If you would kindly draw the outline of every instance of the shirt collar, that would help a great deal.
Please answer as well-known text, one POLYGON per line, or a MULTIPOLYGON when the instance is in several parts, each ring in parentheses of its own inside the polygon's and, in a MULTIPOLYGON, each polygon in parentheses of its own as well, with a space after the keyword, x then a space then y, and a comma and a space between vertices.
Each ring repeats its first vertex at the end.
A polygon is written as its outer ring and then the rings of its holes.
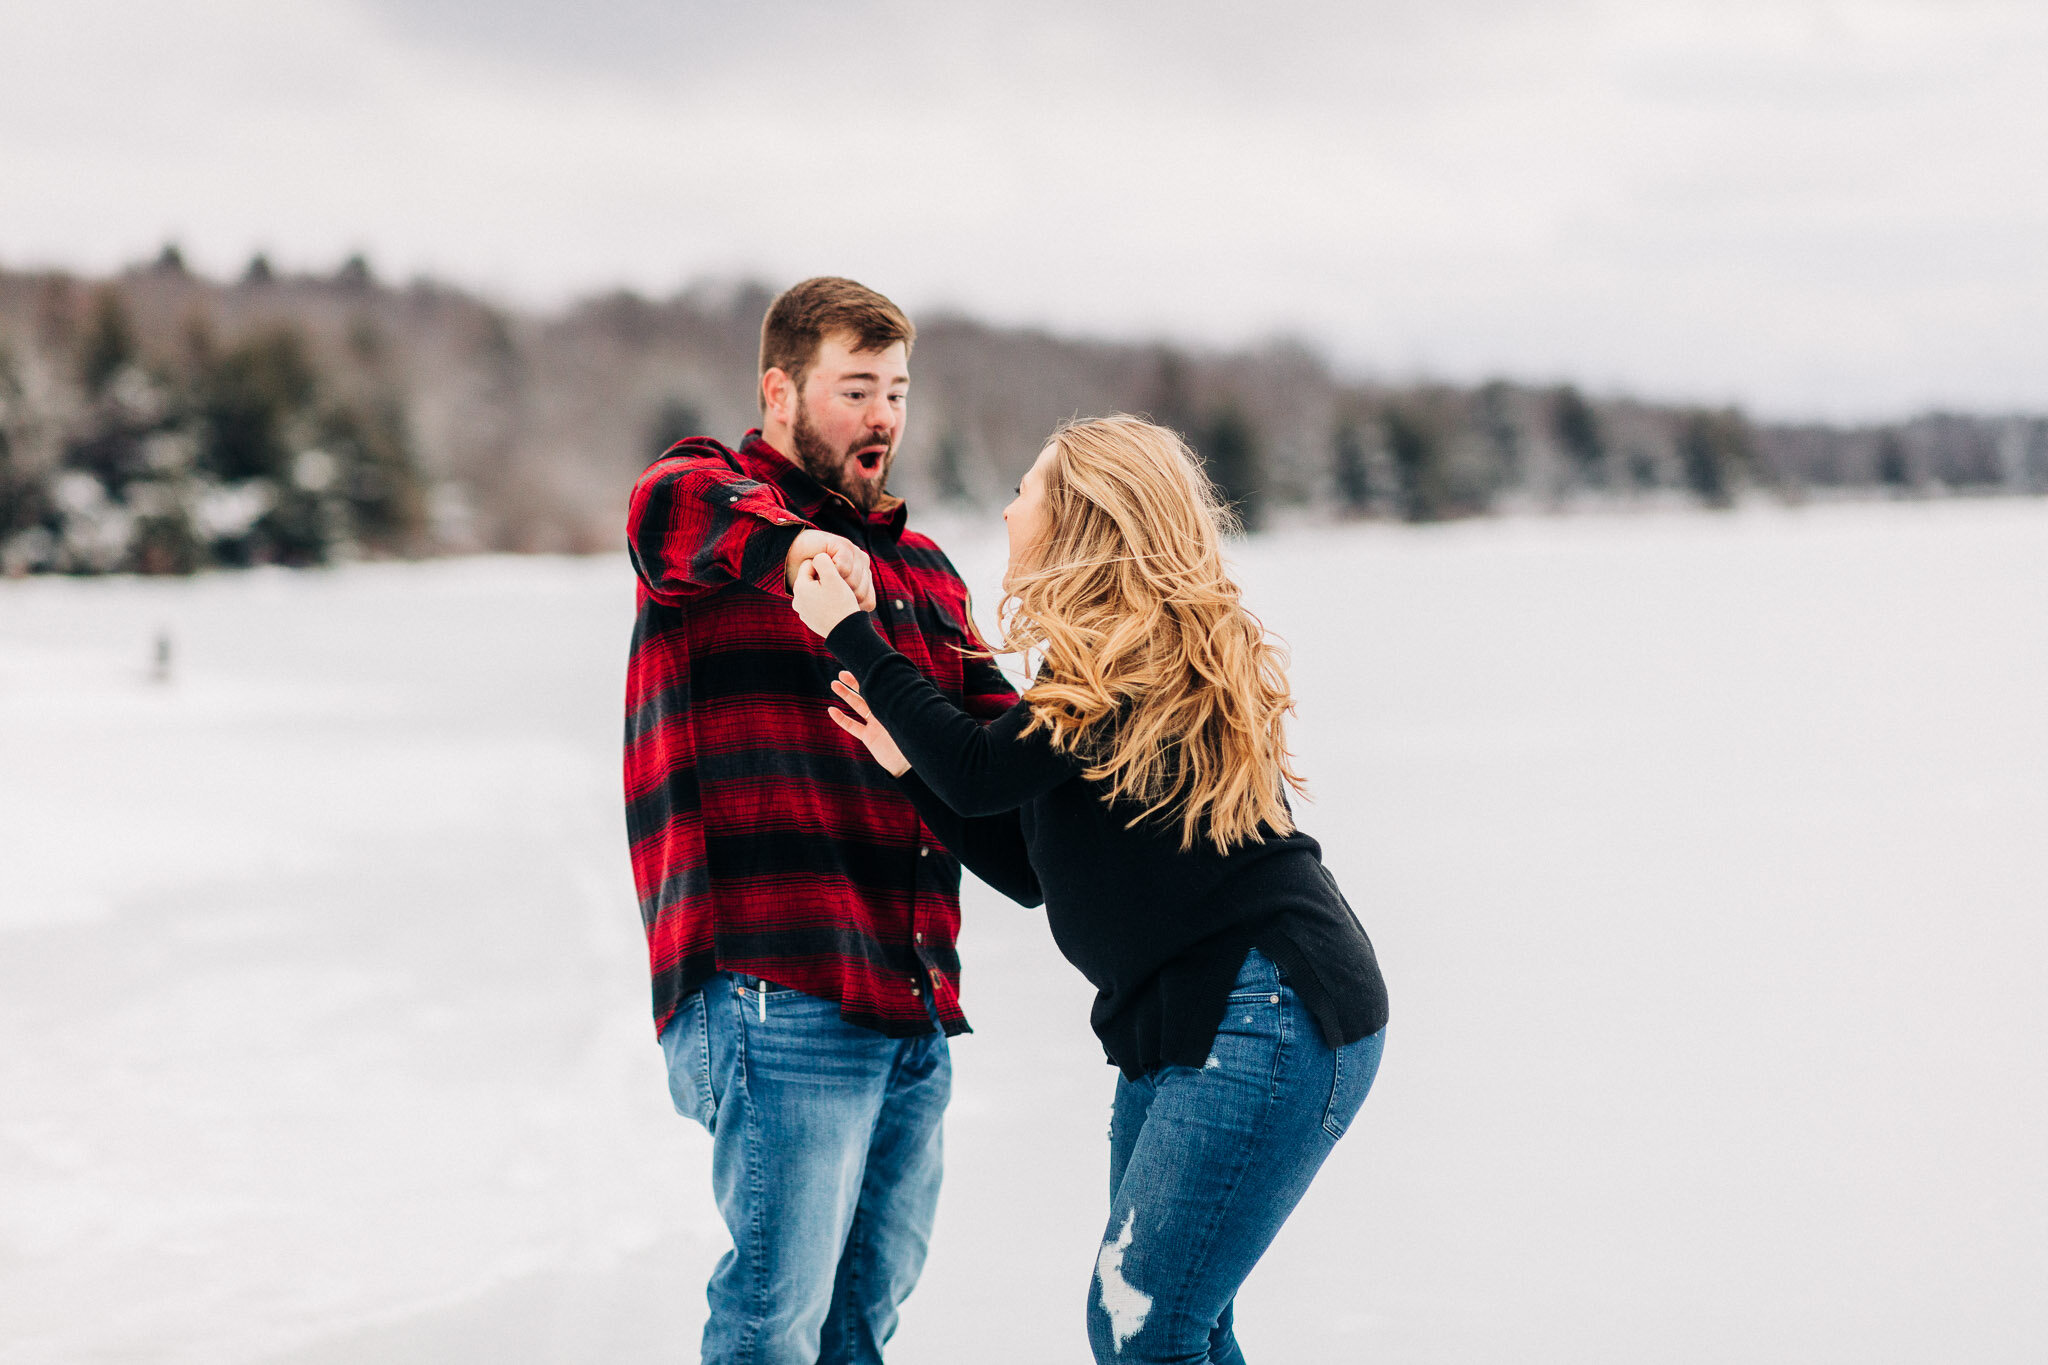
POLYGON ((899 536, 907 520, 907 506, 902 499, 886 493, 873 510, 863 513, 841 494, 826 487, 765 440, 758 428, 749 430, 736 451, 747 475, 775 486, 792 510, 812 521, 828 506, 839 516, 853 519, 893 537, 899 536))

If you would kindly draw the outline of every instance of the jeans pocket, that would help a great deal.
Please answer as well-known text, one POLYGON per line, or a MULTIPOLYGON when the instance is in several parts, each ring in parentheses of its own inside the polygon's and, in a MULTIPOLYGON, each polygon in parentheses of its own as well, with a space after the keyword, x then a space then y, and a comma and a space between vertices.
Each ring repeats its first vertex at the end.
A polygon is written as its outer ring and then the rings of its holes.
POLYGON ((1362 1105, 1376 1077, 1382 1056, 1385 1029, 1334 1051, 1332 1085, 1323 1120, 1323 1128, 1333 1139, 1342 1137, 1362 1105))
POLYGON ((709 1032, 705 992, 701 989, 685 999, 671 1019, 660 1040, 666 1057, 669 1087, 673 1105, 679 1114, 697 1122, 708 1131, 714 1131, 718 1105, 711 1083, 709 1032))

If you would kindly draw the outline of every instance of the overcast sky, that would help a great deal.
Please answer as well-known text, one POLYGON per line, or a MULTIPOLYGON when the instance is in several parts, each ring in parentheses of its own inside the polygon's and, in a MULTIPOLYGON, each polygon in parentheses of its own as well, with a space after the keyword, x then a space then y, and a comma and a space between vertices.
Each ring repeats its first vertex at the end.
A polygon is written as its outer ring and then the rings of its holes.
POLYGON ((1392 376, 1563 378, 1650 397, 1741 401, 1767 416, 1887 416, 1931 405, 2048 410, 2048 4, 2040 0, 1618 0, 1351 0, 1347 3, 881 3, 528 0, 70 0, 11 4, 0 32, 0 263, 105 270, 176 239, 201 269, 229 274, 260 248, 285 267, 326 269, 359 248, 387 278, 425 272, 540 307, 619 283, 660 293, 702 276, 852 274, 919 312, 945 306, 1070 332, 1235 343, 1283 333, 1310 340, 1346 370, 1392 376))

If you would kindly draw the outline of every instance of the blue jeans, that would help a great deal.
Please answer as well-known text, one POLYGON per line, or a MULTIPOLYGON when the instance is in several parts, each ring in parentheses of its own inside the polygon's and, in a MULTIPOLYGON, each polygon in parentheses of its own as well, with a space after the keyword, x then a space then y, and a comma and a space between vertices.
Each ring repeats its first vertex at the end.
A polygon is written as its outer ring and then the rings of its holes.
POLYGON ((712 1133, 714 1195, 734 1243, 710 1278, 702 1361, 724 1365, 879 1365, 881 1347, 895 1331, 899 1306, 914 1287, 925 1259, 941 1179, 943 1114, 951 1088, 950 1054, 943 1032, 896 1040, 843 1022, 834 1003, 784 988, 720 974, 684 1004, 661 1035, 675 1107, 712 1133))
POLYGON ((1111 1122, 1111 1211, 1089 1298, 1088 1333, 1097 1362, 1184 1362, 1188 1365, 1244 1365, 1231 1327, 1234 1297, 1361 1106, 1379 1067, 1385 1030, 1334 1051, 1325 1043, 1317 1025, 1270 960, 1253 950, 1238 976, 1206 1066, 1163 1066, 1134 1081, 1118 1078, 1111 1122))

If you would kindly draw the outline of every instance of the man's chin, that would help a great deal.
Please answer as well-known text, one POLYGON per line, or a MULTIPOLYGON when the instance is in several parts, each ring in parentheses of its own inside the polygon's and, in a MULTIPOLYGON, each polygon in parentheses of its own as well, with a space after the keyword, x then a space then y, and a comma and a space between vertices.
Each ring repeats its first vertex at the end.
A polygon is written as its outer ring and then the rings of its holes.
POLYGON ((871 475, 863 471, 856 458, 844 457, 836 461, 810 458, 800 440, 796 461, 821 485, 839 494, 863 512, 872 511, 886 495, 886 483, 893 460, 886 461, 878 473, 871 475))
POLYGON ((873 510, 886 495, 887 467, 872 477, 855 466, 843 467, 837 486, 840 492, 864 512, 873 510))

